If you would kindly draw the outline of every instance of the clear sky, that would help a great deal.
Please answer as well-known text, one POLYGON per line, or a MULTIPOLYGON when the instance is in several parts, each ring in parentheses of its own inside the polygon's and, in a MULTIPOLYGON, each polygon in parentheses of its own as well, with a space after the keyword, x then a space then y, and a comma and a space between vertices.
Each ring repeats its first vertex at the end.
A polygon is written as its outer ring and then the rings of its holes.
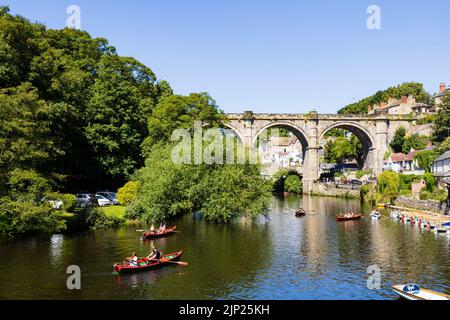
POLYGON ((33 21, 39 21, 51 28, 64 28, 68 17, 66 9, 71 3, 81 8, 81 27, 95 37, 105 37, 123 56, 133 56, 151 68, 159 78, 167 80, 177 93, 209 92, 225 112, 241 112, 245 110, 276 113, 303 113, 314 109, 322 113, 334 113, 341 107, 393 85, 409 81, 423 82, 428 92, 437 92, 440 81, 450 84, 450 42, 448 38, 450 5, 448 0, 413 1, 409 0, 318 0, 302 1, 272 0, 268 1, 242 0, 145 0, 111 1, 63 0, 0 0, 2 4, 9 5, 12 13, 22 15, 33 21), (366 23, 368 16, 366 9, 373 3, 381 8, 381 30, 369 30, 366 23))

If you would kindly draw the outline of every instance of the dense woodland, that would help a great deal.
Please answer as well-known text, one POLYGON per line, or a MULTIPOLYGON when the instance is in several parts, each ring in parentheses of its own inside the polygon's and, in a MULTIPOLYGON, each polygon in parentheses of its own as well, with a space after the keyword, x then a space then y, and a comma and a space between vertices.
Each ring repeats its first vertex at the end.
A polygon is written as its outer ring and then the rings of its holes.
MULTIPOLYGON (((219 126, 224 114, 206 93, 194 93, 188 96, 174 95, 169 83, 158 78, 149 68, 133 58, 119 56, 115 48, 102 38, 92 38, 88 33, 74 29, 52 30, 19 16, 10 15, 8 7, 0 7, 0 176, 0 233, 12 236, 36 232, 52 232, 66 228, 62 215, 40 200, 47 195, 67 199, 63 193, 86 191, 94 192, 100 188, 116 190, 130 180, 140 180, 136 201, 142 204, 133 213, 147 221, 162 220, 169 216, 191 210, 203 210, 208 219, 224 221, 243 215, 257 216, 266 210, 268 192, 257 167, 250 166, 226 168, 218 166, 195 173, 210 181, 197 190, 196 199, 191 198, 186 188, 166 206, 158 202, 159 198, 175 192, 181 180, 190 187, 199 182, 184 176, 186 169, 168 165, 155 173, 154 159, 163 160, 170 145, 172 130, 179 128, 191 128, 195 120, 203 121, 211 126, 219 126), (236 177, 245 175, 250 181, 233 185, 231 193, 213 193, 215 189, 213 178, 230 170, 235 170, 236 177), (160 175, 167 174, 160 185, 146 180, 146 176, 160 175), (236 197, 239 193, 247 195, 231 206, 222 197, 236 197), (220 216, 211 211, 220 204, 222 209, 220 216), (152 198, 145 190, 159 193, 152 198), (146 196, 149 201, 139 198, 146 196), (149 166, 145 167, 146 157, 149 166)), ((93 221, 89 224, 94 225, 99 218, 94 215, 93 221)), ((73 205, 66 204, 66 210, 72 210, 73 205)))

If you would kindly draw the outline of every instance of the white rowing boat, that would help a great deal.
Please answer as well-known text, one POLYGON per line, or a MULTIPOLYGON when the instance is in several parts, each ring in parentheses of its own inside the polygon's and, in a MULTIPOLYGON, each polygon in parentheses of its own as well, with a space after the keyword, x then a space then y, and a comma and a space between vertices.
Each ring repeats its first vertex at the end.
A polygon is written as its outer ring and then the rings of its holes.
POLYGON ((392 286, 393 291, 397 294, 402 298, 408 300, 441 300, 445 301, 450 300, 450 295, 432 291, 427 289, 423 289, 416 284, 409 284, 407 285, 398 285, 392 286))

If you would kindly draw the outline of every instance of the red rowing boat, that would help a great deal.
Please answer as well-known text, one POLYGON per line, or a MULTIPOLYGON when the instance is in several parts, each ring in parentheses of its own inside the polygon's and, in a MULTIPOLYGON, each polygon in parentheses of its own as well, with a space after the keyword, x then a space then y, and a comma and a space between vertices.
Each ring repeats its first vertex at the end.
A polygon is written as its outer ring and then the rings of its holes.
POLYGON ((150 260, 147 258, 139 258, 137 262, 137 266, 131 266, 129 262, 126 262, 122 264, 114 264, 114 272, 119 273, 126 273, 143 271, 156 268, 164 265, 171 264, 171 261, 177 261, 180 257, 182 255, 182 251, 163 255, 160 260, 150 260))
POLYGON ((143 234, 144 238, 148 239, 155 238, 163 237, 175 232, 176 228, 176 226, 169 228, 167 228, 161 232, 153 231, 155 232, 146 232, 143 234))
POLYGON ((336 221, 347 221, 358 220, 362 218, 362 215, 358 214, 353 214, 350 216, 351 215, 347 216, 338 216, 336 217, 336 221))

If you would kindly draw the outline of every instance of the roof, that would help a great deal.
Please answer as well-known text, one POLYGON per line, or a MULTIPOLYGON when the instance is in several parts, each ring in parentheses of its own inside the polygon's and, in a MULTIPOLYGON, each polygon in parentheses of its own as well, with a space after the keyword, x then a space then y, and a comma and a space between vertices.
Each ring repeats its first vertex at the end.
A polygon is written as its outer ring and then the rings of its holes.
POLYGON ((450 92, 450 88, 447 88, 445 91, 438 93, 435 95, 435 98, 443 97, 444 96, 449 92, 450 92))
POLYGON ((442 161, 449 159, 450 159, 450 151, 448 151, 446 152, 436 159, 435 162, 442 161))
POLYGON ((393 162, 400 162, 404 161, 404 157, 406 156, 402 153, 395 153, 390 156, 392 157, 390 157, 393 162))
POLYGON ((416 156, 417 152, 415 151, 411 151, 411 152, 406 155, 405 154, 404 161, 413 161, 415 156, 416 156))

